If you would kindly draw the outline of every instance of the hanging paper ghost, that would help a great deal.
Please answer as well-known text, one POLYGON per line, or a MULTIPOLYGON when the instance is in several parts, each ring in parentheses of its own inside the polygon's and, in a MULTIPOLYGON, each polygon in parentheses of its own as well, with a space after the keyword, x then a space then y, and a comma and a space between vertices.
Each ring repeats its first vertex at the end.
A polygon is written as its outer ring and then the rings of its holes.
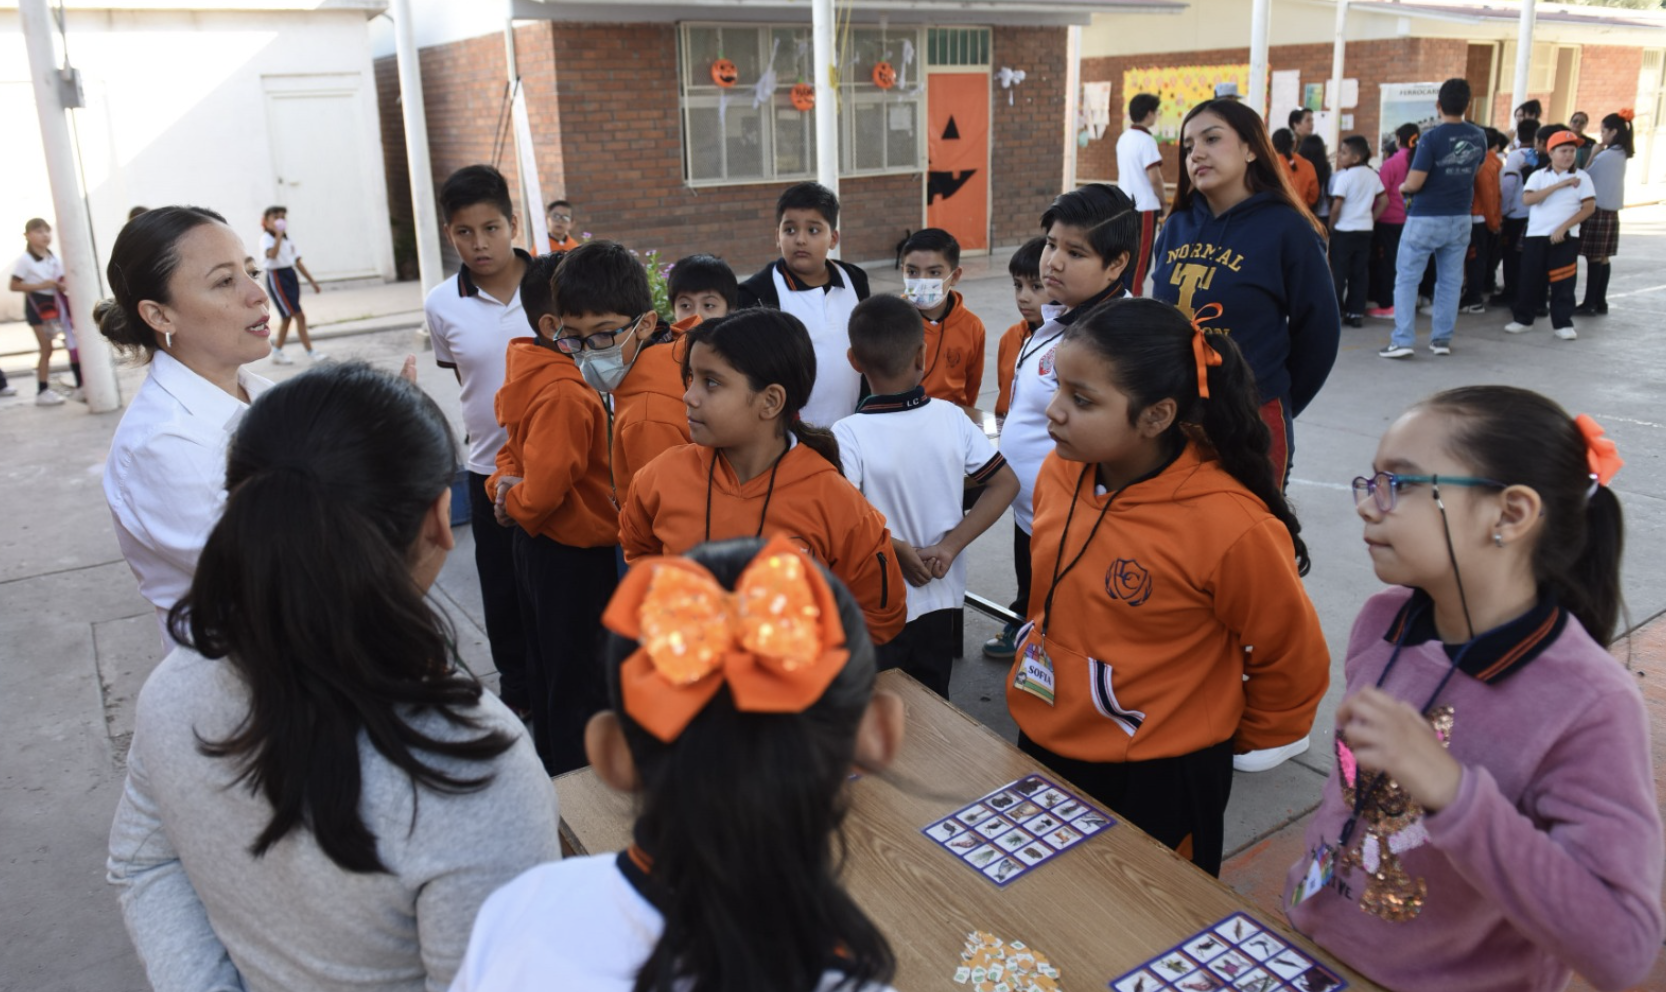
POLYGON ((1002 88, 1008 91, 1010 107, 1014 102, 1011 88, 1023 82, 1026 77, 1026 72, 1021 69, 1014 69, 1002 66, 996 74, 996 78, 1000 81, 1002 88))
POLYGON ((774 95, 778 79, 774 66, 775 59, 780 45, 780 37, 773 39, 769 61, 754 88, 753 101, 753 110, 757 109, 767 102, 771 101, 774 95))

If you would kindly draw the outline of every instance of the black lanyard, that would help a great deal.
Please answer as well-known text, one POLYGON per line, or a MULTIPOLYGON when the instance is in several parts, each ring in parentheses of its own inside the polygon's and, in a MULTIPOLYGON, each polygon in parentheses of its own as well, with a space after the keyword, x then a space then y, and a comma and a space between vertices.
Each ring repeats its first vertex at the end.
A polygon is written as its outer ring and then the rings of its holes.
MULTIPOLYGON (((763 532, 780 462, 791 449, 791 444, 772 464, 768 485, 755 537, 761 537, 763 532)), ((706 497, 705 528, 705 541, 712 540, 711 524, 713 485, 717 461, 720 455, 714 449, 714 457, 708 471, 708 481, 706 497)))
POLYGON ((1151 471, 1131 481, 1117 490, 1108 494, 1107 502, 1100 511, 1081 549, 1069 563, 1061 569, 1060 563, 1064 556, 1066 544, 1075 509, 1081 490, 1089 472, 1095 471, 1096 465, 1090 462, 1084 466, 1073 491, 1070 506, 1061 536, 1051 584, 1044 602, 1040 630, 1044 642, 1049 629, 1051 609, 1056 592, 1060 584, 1076 566, 1092 545, 1093 540, 1117 496, 1134 485, 1156 477, 1168 469, 1185 449, 1183 444, 1176 452, 1151 471))
MULTIPOLYGON (((1388 780, 1386 772, 1377 772, 1368 785, 1360 782, 1359 771, 1356 764, 1355 780, 1356 797, 1353 809, 1339 836, 1338 847, 1345 850, 1363 810, 1380 785, 1388 780)), ((1449 668, 1419 713, 1426 716, 1455 673, 1459 671, 1463 659, 1476 641, 1472 639, 1465 643, 1451 663, 1449 668)), ((1397 641, 1390 658, 1375 683, 1375 687, 1380 689, 1397 662, 1411 628, 1409 616, 1397 641)))

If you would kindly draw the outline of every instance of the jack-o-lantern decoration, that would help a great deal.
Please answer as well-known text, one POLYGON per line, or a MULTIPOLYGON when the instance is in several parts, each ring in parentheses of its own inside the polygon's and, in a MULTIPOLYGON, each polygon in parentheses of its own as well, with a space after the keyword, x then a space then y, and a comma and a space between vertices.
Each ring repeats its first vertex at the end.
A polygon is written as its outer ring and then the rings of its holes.
POLYGON ((875 85, 881 89, 888 90, 895 86, 897 79, 895 68, 888 62, 882 61, 873 66, 872 79, 875 85))
POLYGON ((813 109, 815 105, 815 89, 811 84, 804 82, 799 82, 791 89, 790 98, 793 106, 802 112, 807 112, 813 109))
POLYGON ((719 58, 712 63, 710 69, 711 78, 716 85, 722 88, 731 88, 737 83, 739 75, 737 66, 731 61, 725 58, 719 58))

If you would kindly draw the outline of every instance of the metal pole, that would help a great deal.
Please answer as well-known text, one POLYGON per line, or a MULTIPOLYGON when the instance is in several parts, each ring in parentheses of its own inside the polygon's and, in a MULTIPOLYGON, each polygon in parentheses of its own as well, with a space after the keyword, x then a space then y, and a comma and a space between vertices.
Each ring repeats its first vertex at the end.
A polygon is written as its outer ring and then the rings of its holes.
POLYGON ((1337 8, 1330 84, 1327 88, 1331 112, 1330 123, 1327 136, 1327 143, 1332 154, 1338 153, 1341 136, 1342 96, 1347 17, 1349 0, 1337 0, 1337 8))
POLYGON ((1268 45, 1271 0, 1253 0, 1250 45, 1249 93, 1243 96, 1244 101, 1266 121, 1267 113, 1266 106, 1269 68, 1268 45))
POLYGON ((421 284, 425 293, 444 279, 439 242, 440 225, 436 206, 418 51, 415 44, 410 0, 391 0, 406 150, 414 212, 415 235, 421 284))
POLYGON ((1512 97, 1513 104, 1519 106, 1529 98, 1528 92, 1532 51, 1532 43, 1536 13, 1536 0, 1522 0, 1518 25, 1518 35, 1512 97))
POLYGON ((75 326, 84 393, 90 412, 103 413, 118 410, 121 404, 110 347, 96 327, 91 314, 96 303, 97 263, 84 233, 90 231, 85 203, 82 199, 63 101, 59 88, 60 75, 53 49, 51 19, 46 0, 20 0, 19 11, 22 32, 25 38, 42 140, 58 230, 64 234, 58 246, 63 260, 71 320, 75 326))
POLYGON ((813 61, 812 80, 815 91, 815 131, 817 151, 817 181, 837 194, 839 187, 839 156, 837 114, 837 94, 833 84, 835 53, 835 21, 833 0, 812 0, 813 61))
POLYGON ((1081 84, 1080 79, 1080 50, 1081 28, 1075 24, 1067 28, 1066 96, 1064 129, 1065 133, 1062 192, 1069 192, 1077 187, 1078 152, 1078 140, 1081 84))

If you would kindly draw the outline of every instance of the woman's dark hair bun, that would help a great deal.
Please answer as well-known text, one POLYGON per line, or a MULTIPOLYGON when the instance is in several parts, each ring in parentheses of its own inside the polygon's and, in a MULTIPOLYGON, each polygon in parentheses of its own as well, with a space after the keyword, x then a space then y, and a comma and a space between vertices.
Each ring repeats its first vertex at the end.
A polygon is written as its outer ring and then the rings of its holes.
MULTIPOLYGON (((93 308, 93 319, 101 334, 116 347, 125 351, 147 351, 147 342, 141 339, 130 324, 122 307, 111 297, 99 301, 93 308)), ((154 333, 148 335, 154 343, 154 333)))

